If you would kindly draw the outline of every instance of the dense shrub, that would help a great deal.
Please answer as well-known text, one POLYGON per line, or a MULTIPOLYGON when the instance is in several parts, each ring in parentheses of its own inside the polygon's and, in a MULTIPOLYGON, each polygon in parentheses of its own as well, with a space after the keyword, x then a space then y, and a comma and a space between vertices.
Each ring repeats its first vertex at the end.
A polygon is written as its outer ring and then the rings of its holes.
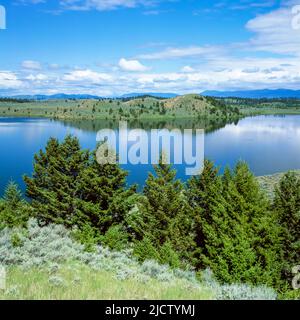
POLYGON ((84 250, 84 246, 71 239, 71 232, 60 225, 55 225, 51 224, 43 227, 39 226, 36 220, 31 219, 28 224, 27 230, 16 228, 11 229, 7 228, 0 231, 0 264, 7 266, 19 266, 26 269, 34 267, 46 269, 50 273, 49 283, 55 286, 60 286, 64 285, 64 280, 56 274, 60 267, 68 262, 76 262, 83 263, 95 270, 102 270, 114 272, 117 279, 122 280, 133 278, 142 283, 146 283, 152 279, 156 279, 161 282, 174 283, 179 280, 185 285, 201 290, 205 289, 213 292, 213 296, 217 299, 237 299, 241 298, 250 299, 275 299, 276 295, 272 290, 265 288, 254 288, 249 286, 241 285, 224 286, 217 283, 213 278, 210 272, 204 272, 202 282, 198 282, 195 272, 191 270, 172 269, 167 265, 163 265, 153 260, 147 260, 140 264, 136 259, 132 257, 130 251, 116 252, 102 246, 97 246, 93 252, 88 252, 84 250), (20 241, 18 245, 14 245, 12 240, 14 235, 18 235, 20 241))
POLYGON ((249 285, 243 284, 229 284, 221 285, 213 278, 213 273, 208 269, 202 273, 202 279, 203 283, 214 291, 216 295, 217 300, 277 300, 277 293, 272 289, 265 286, 258 286, 254 287, 249 285))
MULTIPOLYGON (((126 274, 133 277, 139 273, 156 278, 157 278, 169 273, 178 279, 183 279, 197 281, 194 273, 174 271, 165 265, 161 265, 154 261, 147 261, 141 264, 133 257, 131 251, 112 251, 108 248, 99 245, 95 247, 93 252, 86 252, 84 245, 78 243, 73 240, 71 231, 67 230, 64 226, 60 225, 51 224, 41 227, 36 220, 31 219, 28 223, 27 229, 13 228, 14 229, 6 228, 0 231, 0 264, 8 266, 20 266, 25 268, 34 267, 45 267, 56 268, 58 264, 76 260, 80 262, 84 263, 97 270, 102 269, 119 273, 126 274), (15 245, 13 240, 16 235, 19 239, 19 244, 15 245)), ((165 275, 165 279, 170 276, 165 275)))
POLYGON ((4 265, 19 265, 25 267, 39 266, 50 263, 63 262, 69 260, 78 258, 83 250, 83 246, 73 241, 64 227, 60 225, 54 225, 52 224, 43 228, 38 225, 37 220, 29 220, 27 229, 12 228, 14 229, 6 228, 0 231, 0 263, 4 265), (16 244, 16 238, 18 239, 18 243, 16 244))
POLYGON ((128 247, 128 235, 123 226, 121 225, 114 225, 108 229, 104 236, 100 237, 100 241, 106 246, 113 250, 122 250, 128 247))

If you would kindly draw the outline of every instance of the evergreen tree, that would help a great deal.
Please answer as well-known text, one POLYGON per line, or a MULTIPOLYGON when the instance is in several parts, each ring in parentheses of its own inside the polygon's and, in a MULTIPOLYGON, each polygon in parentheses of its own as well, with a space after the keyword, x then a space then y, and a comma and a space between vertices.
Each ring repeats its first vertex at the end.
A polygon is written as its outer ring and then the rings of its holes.
POLYGON ((196 229, 199 260, 196 268, 211 268, 220 281, 229 283, 240 282, 272 284, 278 277, 279 268, 276 250, 278 246, 278 227, 269 210, 269 204, 252 174, 244 163, 239 163, 233 173, 227 168, 222 178, 218 176, 218 170, 214 168, 212 162, 206 161, 202 174, 198 177, 193 177, 188 184, 188 190, 189 198, 196 212, 197 230, 196 229))
POLYGON ((30 208, 26 202, 23 198, 22 193, 19 188, 17 184, 11 181, 6 188, 3 198, 0 201, 0 228, 5 227, 9 227, 24 226, 28 220, 30 216, 30 208))
POLYGON ((234 281, 241 281, 256 284, 279 285, 280 257, 279 227, 275 218, 270 209, 270 204, 266 196, 261 190, 259 185, 256 179, 249 169, 246 163, 239 161, 232 175, 232 181, 228 185, 224 184, 223 192, 227 205, 231 220, 236 223, 231 224, 235 234, 232 238, 236 242, 234 248, 237 248, 237 258, 232 260, 236 262, 235 268, 230 272, 236 276, 232 277, 234 281))
POLYGON ((244 228, 246 228, 248 238, 251 246, 251 250, 255 252, 256 260, 256 269, 255 274, 251 275, 251 282, 255 284, 261 283, 272 286, 280 286, 281 253, 280 236, 280 230, 278 222, 271 209, 271 204, 264 191, 262 191, 256 178, 251 172, 247 164, 241 161, 236 166, 233 178, 234 183, 239 194, 243 200, 237 202, 238 206, 236 212, 242 212, 245 220, 244 228))
POLYGON ((291 276, 291 271, 293 267, 299 264, 300 260, 300 179, 294 174, 296 173, 288 172, 281 180, 275 191, 274 210, 277 215, 278 221, 281 227, 281 234, 283 253, 283 275, 285 279, 289 279, 291 276))
MULTIPOLYGON (((193 222, 192 211, 188 203, 183 185, 179 180, 176 180, 176 171, 172 170, 171 165, 165 164, 162 157, 161 157, 158 165, 154 167, 156 175, 150 173, 145 185, 143 192, 143 197, 139 206, 139 211, 135 213, 134 217, 138 223, 131 223, 131 226, 142 226, 142 228, 135 228, 134 232, 137 239, 147 239, 148 246, 150 246, 149 241, 159 252, 161 249, 161 257, 166 256, 165 252, 168 251, 173 254, 173 261, 175 261, 174 255, 176 253, 183 259, 187 260, 191 258, 191 253, 194 249, 193 234, 193 222)), ((134 219, 131 216, 131 221, 134 219)))
POLYGON ((199 176, 194 176, 188 181, 187 188, 188 199, 194 211, 195 221, 195 240, 197 247, 194 253, 195 257, 197 257, 196 268, 201 269, 208 267, 212 268, 214 270, 216 269, 208 260, 212 259, 218 255, 218 250, 222 248, 222 238, 217 232, 224 223, 227 223, 226 219, 226 205, 225 200, 222 195, 222 186, 220 177, 218 175, 218 170, 211 161, 205 160, 203 171, 199 176))
POLYGON ((13 209, 17 209, 20 205, 24 203, 24 199, 23 198, 22 193, 18 186, 15 182, 11 181, 10 181, 6 188, 3 198, 7 206, 13 210, 13 209))
POLYGON ((95 152, 91 153, 85 150, 81 150, 79 142, 77 138, 68 135, 62 143, 55 139, 50 139, 48 143, 45 151, 40 151, 35 157, 34 171, 32 177, 24 176, 27 187, 26 193, 28 197, 32 199, 32 204, 38 218, 45 223, 54 223, 63 224, 69 227, 78 226, 80 230, 90 230, 91 233, 99 234, 103 234, 113 225, 122 222, 123 216, 128 204, 124 199, 127 199, 129 195, 134 194, 133 190, 125 190, 125 183, 126 173, 120 169, 119 164, 108 164, 100 165, 97 161, 95 152))

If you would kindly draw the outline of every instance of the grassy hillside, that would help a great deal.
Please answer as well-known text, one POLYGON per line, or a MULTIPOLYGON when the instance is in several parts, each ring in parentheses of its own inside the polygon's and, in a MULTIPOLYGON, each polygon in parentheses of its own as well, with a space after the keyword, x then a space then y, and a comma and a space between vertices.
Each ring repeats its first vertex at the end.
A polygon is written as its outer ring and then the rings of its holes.
POLYGON ((166 265, 161 265, 157 262, 150 260, 139 262, 132 256, 130 251, 116 252, 101 246, 94 247, 93 251, 85 251, 84 246, 73 240, 72 234, 61 225, 49 225, 41 228, 35 220, 30 220, 26 229, 17 228, 0 230, 0 266, 5 267, 7 274, 5 287, 0 290, 0 299, 32 299, 36 300, 53 299, 153 299, 157 300, 168 299, 192 300, 231 299, 276 299, 276 294, 273 290, 266 287, 253 287, 241 284, 234 285, 219 285, 208 270, 198 275, 191 270, 172 269, 166 265))
POLYGON ((133 278, 123 279, 114 273, 103 270, 93 270, 89 267, 83 264, 68 263, 57 267, 55 271, 45 268, 33 268, 25 271, 20 268, 10 268, 8 274, 8 290, 1 295, 0 292, 0 299, 18 299, 47 300, 51 299, 60 300, 127 300, 162 300, 211 300, 214 296, 213 291, 207 288, 191 284, 187 281, 176 279, 170 282, 162 281, 150 277, 145 279, 133 278))
POLYGON ((134 98, 114 99, 87 99, 89 100, 76 99, 35 101, 7 99, 0 99, 0 116, 33 117, 44 117, 67 120, 78 120, 82 119, 95 120, 161 120, 188 119, 207 119, 214 120, 229 119, 231 120, 250 115, 269 114, 300 114, 300 100, 292 99, 250 99, 228 98, 219 98, 205 97, 195 94, 189 94, 173 98, 165 99, 148 96, 134 98))
POLYGON ((212 98, 205 98, 198 95, 187 95, 169 99, 162 99, 151 97, 142 97, 131 99, 127 99, 71 100, 28 101, 25 100, 20 102, 14 101, 0 100, 0 116, 42 117, 61 119, 98 119, 129 120, 140 119, 138 120, 153 119, 175 119, 192 118, 201 119, 206 118, 213 119, 236 118, 240 116, 238 110, 225 105, 212 98))
POLYGON ((271 99, 258 99, 236 98, 218 98, 217 100, 225 104, 233 107, 237 107, 243 115, 256 115, 267 114, 265 115, 272 114, 300 114, 300 99, 283 98, 271 99))

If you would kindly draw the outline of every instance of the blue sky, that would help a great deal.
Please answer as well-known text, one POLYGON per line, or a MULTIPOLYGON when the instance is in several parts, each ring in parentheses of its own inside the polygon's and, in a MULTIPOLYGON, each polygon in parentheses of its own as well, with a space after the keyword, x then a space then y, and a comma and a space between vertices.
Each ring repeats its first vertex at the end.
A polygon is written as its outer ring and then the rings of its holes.
POLYGON ((71 0, 0 0, 0 4, 6 9, 6 30, 0 30, 0 94, 5 95, 23 94, 86 93, 108 96, 132 92, 171 92, 182 93, 199 92, 210 89, 225 90, 271 88, 299 88, 300 80, 300 28, 298 28, 298 16, 300 0, 216 0, 71 0))

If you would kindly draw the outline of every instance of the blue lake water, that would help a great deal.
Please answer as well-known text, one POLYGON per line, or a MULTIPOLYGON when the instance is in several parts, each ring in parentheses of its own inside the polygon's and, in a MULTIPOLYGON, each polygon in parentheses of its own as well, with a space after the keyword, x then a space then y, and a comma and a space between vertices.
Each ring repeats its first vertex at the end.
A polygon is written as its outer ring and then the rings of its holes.
MULTIPOLYGON (((265 175, 295 169, 300 169, 300 115, 288 115, 286 116, 261 116, 245 118, 236 123, 228 124, 224 126, 209 127, 205 133, 205 157, 210 159, 223 168, 227 165, 233 167, 238 160, 246 160, 252 171, 257 175, 265 175)), ((0 118, 0 148, 1 152, 0 181, 0 193, 2 193, 5 186, 9 180, 14 180, 24 188, 22 178, 23 174, 31 174, 34 154, 44 147, 49 137, 56 137, 61 140, 68 134, 72 134, 78 137, 83 147, 94 149, 96 145, 96 136, 99 129, 114 127, 111 122, 94 123, 86 121, 81 121, 69 123, 45 119, 0 118)), ((122 166, 129 171, 128 184, 136 183, 143 185, 152 165, 129 165, 122 166)), ((185 173, 186 165, 175 165, 178 172, 178 177, 185 181, 188 177, 185 173)), ((182 129, 198 128, 202 129, 200 125, 186 123, 177 126, 182 129)), ((152 123, 146 130, 156 127, 152 123)), ((176 128, 176 123, 172 123, 172 128, 176 128)), ((168 123, 164 123, 163 127, 168 127, 168 123)))

